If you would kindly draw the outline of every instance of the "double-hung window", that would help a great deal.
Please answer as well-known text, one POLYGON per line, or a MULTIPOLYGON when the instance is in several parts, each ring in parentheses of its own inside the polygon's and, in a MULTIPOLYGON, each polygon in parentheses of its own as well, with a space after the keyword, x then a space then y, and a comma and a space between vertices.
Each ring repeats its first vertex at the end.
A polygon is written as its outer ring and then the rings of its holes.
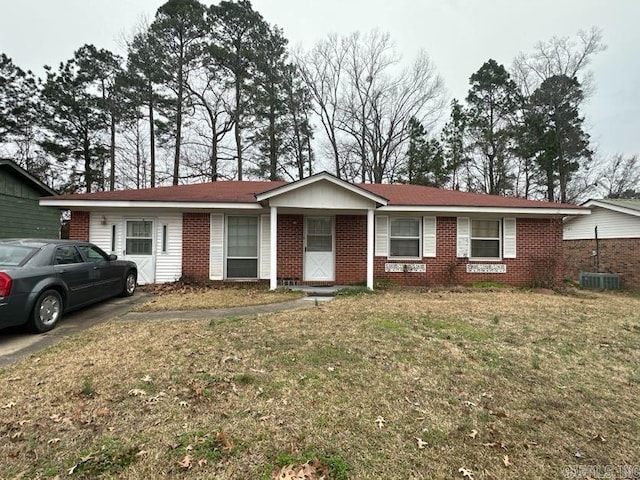
POLYGON ((227 278, 257 278, 258 274, 258 218, 250 216, 229 216, 227 219, 227 278))
POLYGON ((471 219, 471 258, 486 259, 501 259, 501 220, 471 219))
POLYGON ((389 250, 390 257, 410 258, 420 258, 420 219, 416 218, 390 218, 389 250))

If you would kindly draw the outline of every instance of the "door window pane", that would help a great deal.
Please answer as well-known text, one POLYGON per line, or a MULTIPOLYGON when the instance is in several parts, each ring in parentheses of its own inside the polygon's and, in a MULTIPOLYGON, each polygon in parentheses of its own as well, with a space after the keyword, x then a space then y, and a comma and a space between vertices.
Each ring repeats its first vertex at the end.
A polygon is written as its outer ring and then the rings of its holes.
POLYGON ((307 228, 306 249, 310 252, 331 252, 333 249, 332 219, 328 217, 318 218, 309 217, 306 219, 307 223, 307 228))
POLYGON ((63 246, 56 248, 55 263, 59 265, 83 263, 83 259, 78 251, 75 246, 63 246))
POLYGON ((94 246, 85 245, 81 245, 79 248, 85 257, 89 262, 102 262, 107 261, 107 255, 100 249, 94 246))
POLYGON ((152 221, 128 221, 126 231, 126 255, 152 255, 153 244, 152 237, 152 221))

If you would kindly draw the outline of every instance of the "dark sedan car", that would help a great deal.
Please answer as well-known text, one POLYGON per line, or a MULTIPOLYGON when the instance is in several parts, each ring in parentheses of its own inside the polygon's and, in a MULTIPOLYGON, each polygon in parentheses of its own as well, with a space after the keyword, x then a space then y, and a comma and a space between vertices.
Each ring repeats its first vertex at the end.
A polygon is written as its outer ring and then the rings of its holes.
POLYGON ((51 330, 60 319, 63 313, 118 295, 129 296, 135 292, 137 279, 137 268, 135 262, 118 260, 115 255, 109 255, 92 243, 65 240, 14 239, 0 241, 0 328, 25 324, 34 332, 45 332, 51 330))

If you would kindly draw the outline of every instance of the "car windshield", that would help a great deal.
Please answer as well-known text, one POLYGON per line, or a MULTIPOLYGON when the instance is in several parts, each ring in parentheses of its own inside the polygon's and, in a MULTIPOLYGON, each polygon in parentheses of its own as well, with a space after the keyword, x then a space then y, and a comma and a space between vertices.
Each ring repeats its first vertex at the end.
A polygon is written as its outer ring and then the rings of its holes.
POLYGON ((29 247, 13 245, 0 245, 0 266, 20 266, 29 258, 36 249, 29 247))

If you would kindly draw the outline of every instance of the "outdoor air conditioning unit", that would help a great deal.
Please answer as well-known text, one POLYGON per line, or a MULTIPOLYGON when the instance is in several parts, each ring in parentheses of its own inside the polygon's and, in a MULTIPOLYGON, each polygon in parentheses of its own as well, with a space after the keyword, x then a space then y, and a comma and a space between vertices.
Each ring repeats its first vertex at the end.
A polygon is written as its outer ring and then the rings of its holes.
POLYGON ((620 289, 620 280, 618 274, 602 273, 580 272, 579 277, 580 287, 590 289, 615 290, 620 289))

